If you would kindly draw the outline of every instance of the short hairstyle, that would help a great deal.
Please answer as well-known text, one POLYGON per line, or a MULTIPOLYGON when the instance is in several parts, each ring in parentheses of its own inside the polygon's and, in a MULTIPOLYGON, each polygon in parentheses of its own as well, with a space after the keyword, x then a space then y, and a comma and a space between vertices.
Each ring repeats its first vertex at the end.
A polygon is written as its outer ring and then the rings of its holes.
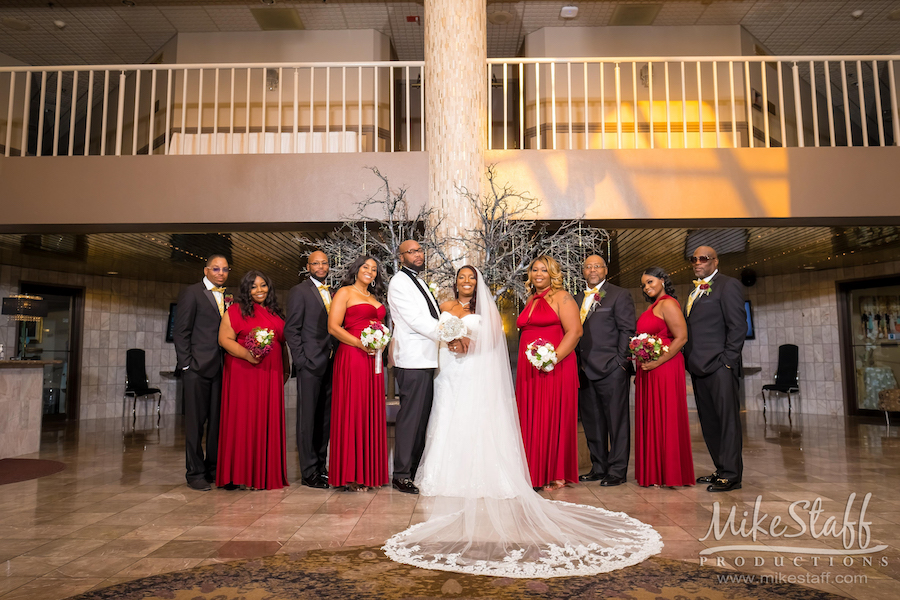
MULTIPOLYGON (((677 298, 674 286, 667 272, 662 267, 654 266, 644 270, 642 275, 646 274, 661 280, 664 286, 663 293, 673 298, 677 298)), ((641 285, 642 293, 645 300, 649 302, 653 300, 647 294, 643 292, 643 285, 641 285)))
POLYGON ((209 255, 206 261, 206 266, 209 267, 215 259, 220 258, 224 259, 228 263, 230 264, 230 261, 228 257, 221 253, 214 253, 209 255))
POLYGON ((531 279, 531 271, 536 262, 542 262, 546 267, 550 276, 551 282, 550 288, 554 291, 564 289, 563 280, 563 275, 562 270, 558 262, 550 256, 544 255, 540 255, 531 261, 528 267, 528 277, 525 283, 526 289, 530 293, 534 293, 535 288, 531 279))

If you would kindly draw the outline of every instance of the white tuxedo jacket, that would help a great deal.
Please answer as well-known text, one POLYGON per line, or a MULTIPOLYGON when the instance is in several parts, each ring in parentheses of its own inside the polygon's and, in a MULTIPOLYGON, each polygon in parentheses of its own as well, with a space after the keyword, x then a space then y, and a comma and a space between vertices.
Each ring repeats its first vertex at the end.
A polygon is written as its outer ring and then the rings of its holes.
POLYGON ((440 311, 437 302, 428 290, 427 285, 421 278, 417 278, 418 285, 426 292, 428 299, 423 296, 422 292, 416 289, 416 282, 408 275, 399 271, 391 278, 387 298, 393 324, 393 336, 391 344, 391 358, 394 366, 407 369, 426 368, 436 368, 438 364, 438 334, 437 330, 438 320, 431 316, 427 303, 432 303, 438 315, 440 311))

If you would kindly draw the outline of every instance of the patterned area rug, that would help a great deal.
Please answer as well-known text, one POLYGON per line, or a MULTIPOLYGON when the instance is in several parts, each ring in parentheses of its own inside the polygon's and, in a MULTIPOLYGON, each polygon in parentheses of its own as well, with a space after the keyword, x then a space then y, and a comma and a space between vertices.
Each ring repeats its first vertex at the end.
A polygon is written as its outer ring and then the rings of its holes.
POLYGON ((22 459, 8 458, 0 460, 0 485, 14 483, 38 478, 56 473, 65 469, 66 464, 56 461, 37 459, 22 459))
POLYGON ((609 598, 643 600, 700 598, 722 600, 788 600, 837 599, 842 597, 791 584, 755 584, 747 582, 721 582, 719 577, 736 572, 654 557, 633 567, 598 576, 544 579, 504 579, 421 569, 393 562, 377 547, 355 547, 341 550, 320 550, 205 566, 169 574, 145 578, 76 596, 76 600, 213 600, 339 599, 356 598, 386 599, 415 598, 468 598, 485 597, 501 599, 538 598, 609 598))

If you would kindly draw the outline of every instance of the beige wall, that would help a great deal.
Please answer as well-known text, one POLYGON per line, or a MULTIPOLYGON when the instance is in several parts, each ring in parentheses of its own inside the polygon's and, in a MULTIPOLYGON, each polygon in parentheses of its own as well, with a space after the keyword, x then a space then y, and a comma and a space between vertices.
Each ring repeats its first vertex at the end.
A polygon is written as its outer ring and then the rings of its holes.
POLYGON ((549 27, 538 30, 525 36, 524 53, 525 57, 603 57, 680 56, 732 56, 741 54, 740 34, 741 26, 678 26, 664 27, 642 26, 602 27, 598 28, 582 27, 549 27))
POLYGON ((0 213, 0 225, 16 223, 20 225, 87 224, 95 231, 111 224, 154 224, 179 226, 192 223, 292 223, 337 221, 354 212, 355 204, 377 190, 380 182, 366 167, 377 166, 395 187, 406 187, 413 211, 427 200, 428 162, 425 153, 312 154, 290 155, 63 157, 34 159, 0 158, 0 179, 3 183, 4 209, 0 213))

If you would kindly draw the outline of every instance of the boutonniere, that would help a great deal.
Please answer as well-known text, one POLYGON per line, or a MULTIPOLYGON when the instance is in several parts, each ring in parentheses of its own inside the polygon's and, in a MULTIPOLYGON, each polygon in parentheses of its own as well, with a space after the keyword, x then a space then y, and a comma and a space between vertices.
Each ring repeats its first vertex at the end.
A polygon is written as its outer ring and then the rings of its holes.
POLYGON ((234 300, 233 294, 224 294, 223 297, 223 303, 226 310, 233 304, 234 300))
POLYGON ((606 296, 607 292, 605 290, 601 290, 593 294, 593 299, 592 308, 597 307, 595 306, 600 306, 602 299, 606 296))
POLYGON ((703 295, 708 296, 711 291, 711 282, 702 282, 698 287, 699 290, 698 295, 703 295))
POLYGON ((438 285, 430 281, 427 285, 429 291, 436 299, 439 289, 438 285))

